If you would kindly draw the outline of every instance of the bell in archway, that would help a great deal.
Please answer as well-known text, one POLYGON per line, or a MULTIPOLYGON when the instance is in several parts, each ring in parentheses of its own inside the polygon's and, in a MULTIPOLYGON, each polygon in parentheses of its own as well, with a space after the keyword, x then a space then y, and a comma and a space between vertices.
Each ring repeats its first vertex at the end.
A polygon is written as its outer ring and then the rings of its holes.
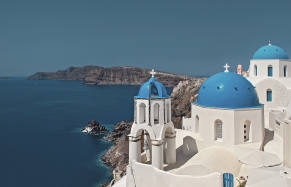
POLYGON ((147 141, 145 141, 144 144, 143 148, 145 151, 150 149, 149 148, 147 141))
POLYGON ((143 148, 146 154, 147 161, 151 160, 150 159, 150 148, 148 144, 147 140, 145 140, 143 148))

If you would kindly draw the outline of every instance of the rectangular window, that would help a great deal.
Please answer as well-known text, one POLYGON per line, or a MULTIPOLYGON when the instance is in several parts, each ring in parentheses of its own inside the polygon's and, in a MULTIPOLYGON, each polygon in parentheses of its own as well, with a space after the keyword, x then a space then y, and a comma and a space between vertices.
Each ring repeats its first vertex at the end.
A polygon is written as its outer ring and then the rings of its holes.
POLYGON ((269 68, 268 66, 268 76, 271 77, 273 72, 272 67, 271 65, 269 68))
POLYGON ((217 137, 216 138, 217 140, 221 140, 222 138, 222 124, 220 123, 217 124, 217 129, 216 130, 217 132, 216 133, 217 137))
POLYGON ((244 130, 244 133, 246 133, 246 130, 244 130))
POLYGON ((246 139, 246 136, 244 136, 244 139, 246 139))
POLYGON ((267 101, 270 102, 272 101, 272 91, 271 90, 267 90, 267 101))

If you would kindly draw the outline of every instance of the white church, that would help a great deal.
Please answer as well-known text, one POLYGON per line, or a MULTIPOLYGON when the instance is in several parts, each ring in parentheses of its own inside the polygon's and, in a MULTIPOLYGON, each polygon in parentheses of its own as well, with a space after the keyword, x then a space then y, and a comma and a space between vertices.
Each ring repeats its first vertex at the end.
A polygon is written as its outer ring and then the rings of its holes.
POLYGON ((127 175, 117 182, 113 187, 154 186, 160 186, 207 187, 239 186, 246 182, 246 187, 269 186, 291 186, 291 76, 291 61, 285 51, 280 47, 273 45, 269 44, 258 49, 254 54, 247 72, 242 72, 242 66, 239 64, 237 73, 228 72, 229 65, 225 64, 225 70, 209 77, 200 87, 197 101, 192 103, 191 118, 183 118, 182 129, 175 129, 171 120, 171 99, 162 83, 158 82, 154 77, 155 72, 151 71, 152 77, 140 87, 139 93, 134 99, 134 121, 129 138, 129 166, 127 166, 127 175), (270 175, 271 170, 274 174, 270 175))

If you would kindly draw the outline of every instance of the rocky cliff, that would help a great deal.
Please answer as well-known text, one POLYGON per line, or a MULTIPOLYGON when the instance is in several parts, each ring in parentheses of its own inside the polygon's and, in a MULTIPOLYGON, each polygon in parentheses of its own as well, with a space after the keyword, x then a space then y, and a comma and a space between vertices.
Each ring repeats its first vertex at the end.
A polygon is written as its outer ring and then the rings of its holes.
MULTIPOLYGON (((113 142, 114 145, 101 157, 101 161, 112 169, 113 178, 114 178, 112 182, 116 182, 123 177, 126 173, 126 166, 128 165, 129 143, 127 135, 130 134, 131 127, 133 123, 134 122, 127 122, 123 121, 121 122, 116 124, 114 130, 108 135, 104 137, 105 140, 113 142)), ((102 186, 108 186, 108 184, 104 185, 102 186)))
MULTIPOLYGON (((85 84, 125 84, 140 85, 145 82, 152 76, 148 73, 152 70, 143 68, 131 67, 127 66, 123 67, 114 67, 108 68, 97 66, 86 66, 82 67, 71 67, 66 70, 62 70, 55 72, 38 72, 31 76, 26 79, 33 80, 81 80, 85 84)), ((177 74, 169 73, 160 71, 156 71, 157 73, 155 76, 158 81, 162 82, 166 87, 172 87, 178 84, 182 80, 191 80, 195 79, 194 77, 177 74)))
MULTIPOLYGON (((131 127, 134 122, 127 122, 123 121, 120 123, 116 124, 114 130, 108 135, 104 139, 108 141, 112 141, 114 144, 102 157, 101 159, 103 163, 112 168, 112 172, 114 178, 112 182, 102 186, 109 186, 115 182, 116 182, 126 174, 126 166, 128 165, 129 143, 127 135, 130 134, 131 127)), ((205 78, 200 79, 181 81, 178 85, 174 87, 172 95, 172 120, 176 128, 181 128, 182 124, 182 117, 185 116, 190 117, 191 107, 191 103, 197 99, 197 94, 199 89, 205 78)))
POLYGON ((172 120, 174 124, 175 128, 181 129, 182 127, 182 117, 191 117, 191 103, 197 100, 198 92, 199 89, 201 85, 206 79, 207 78, 198 78, 200 79, 190 80, 180 81, 178 85, 174 87, 173 91, 171 95, 172 113, 172 120))

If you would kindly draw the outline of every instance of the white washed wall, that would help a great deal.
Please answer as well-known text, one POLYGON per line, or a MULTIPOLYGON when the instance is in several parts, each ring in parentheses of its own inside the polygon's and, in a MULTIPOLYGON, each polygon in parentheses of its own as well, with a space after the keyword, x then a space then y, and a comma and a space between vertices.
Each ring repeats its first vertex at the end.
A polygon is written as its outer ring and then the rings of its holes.
POLYGON ((132 161, 128 167, 127 165, 126 187, 175 187, 179 186, 184 187, 223 187, 223 178, 222 174, 218 173, 214 173, 209 175, 196 177, 189 176, 183 175, 178 175, 163 171, 155 168, 150 165, 143 164, 132 161))

